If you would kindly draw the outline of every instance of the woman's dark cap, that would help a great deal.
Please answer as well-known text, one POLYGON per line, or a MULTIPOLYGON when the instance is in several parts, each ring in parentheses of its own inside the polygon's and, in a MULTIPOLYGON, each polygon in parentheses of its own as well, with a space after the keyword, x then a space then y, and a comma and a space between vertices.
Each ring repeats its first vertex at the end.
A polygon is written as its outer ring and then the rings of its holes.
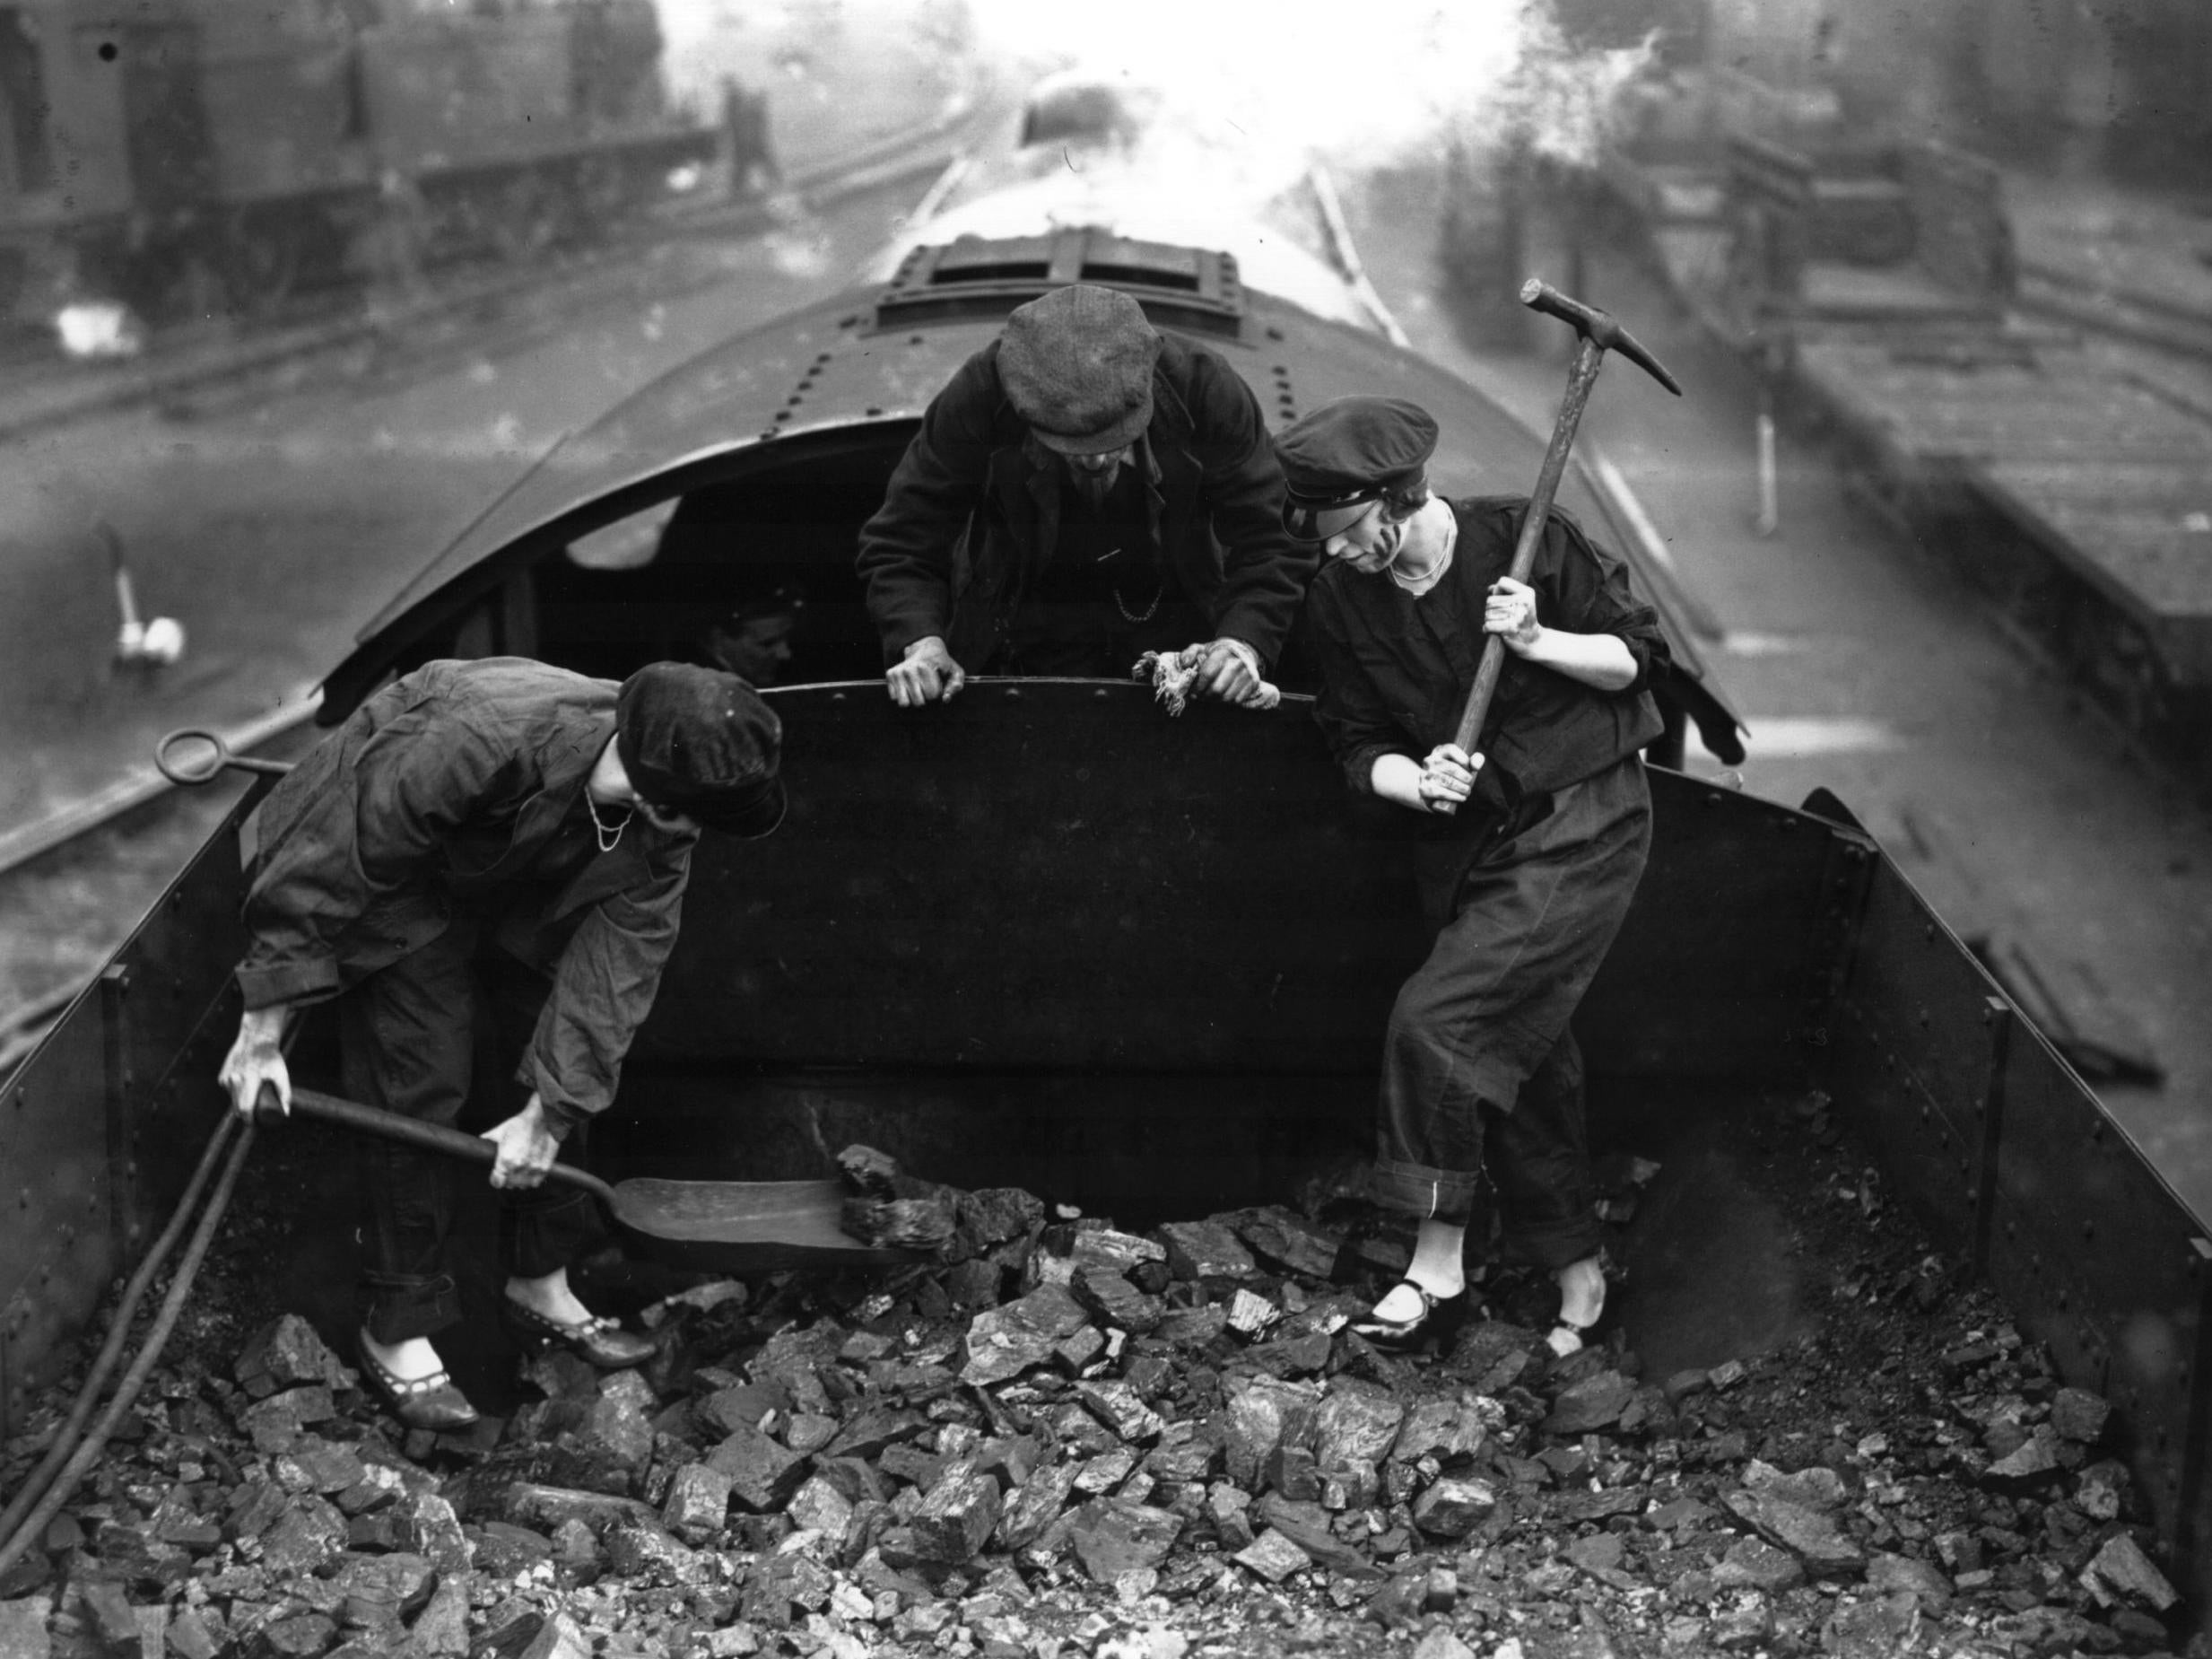
POLYGON ((640 798, 722 834, 754 839, 772 832, 781 820, 788 802, 779 775, 781 721, 762 698, 736 675, 693 665, 663 661, 639 670, 623 682, 617 697, 617 756, 640 798))
POLYGON ((1286 484, 1282 521, 1292 537, 1302 541, 1321 541, 1319 515, 1423 486, 1426 463, 1439 441, 1438 423, 1423 407, 1402 398, 1355 395, 1325 404, 1276 434, 1273 441, 1286 484))

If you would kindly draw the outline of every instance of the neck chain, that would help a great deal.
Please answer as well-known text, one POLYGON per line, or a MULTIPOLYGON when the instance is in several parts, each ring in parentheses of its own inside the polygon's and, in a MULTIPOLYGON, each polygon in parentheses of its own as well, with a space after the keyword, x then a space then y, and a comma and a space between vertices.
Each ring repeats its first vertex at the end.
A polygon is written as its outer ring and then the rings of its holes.
POLYGON ((1152 619, 1164 594, 1164 578, 1163 578, 1151 600, 1141 613, 1133 613, 1123 600, 1118 588, 1110 589, 1118 609, 1125 620, 1133 624, 1142 624, 1152 619))
POLYGON ((611 827, 601 819, 597 804, 587 789, 586 803, 592 820, 599 852, 611 852, 616 847, 634 814, 634 808, 625 807, 619 820, 611 827))

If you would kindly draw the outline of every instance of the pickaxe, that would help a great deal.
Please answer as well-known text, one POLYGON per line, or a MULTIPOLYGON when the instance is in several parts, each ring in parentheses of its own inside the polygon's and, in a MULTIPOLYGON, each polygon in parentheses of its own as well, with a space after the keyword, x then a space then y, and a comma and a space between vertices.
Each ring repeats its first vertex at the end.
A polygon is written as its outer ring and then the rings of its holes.
MULTIPOLYGON (((1509 572, 1511 580, 1527 582, 1579 424, 1607 349, 1618 351, 1638 364, 1674 395, 1681 396, 1681 388, 1672 375, 1610 315, 1571 298, 1533 277, 1523 284, 1519 295, 1524 305, 1569 322, 1581 336, 1562 405, 1519 536, 1509 572)), ((1502 636, 1489 635, 1453 738, 1457 746, 1471 754, 1487 715, 1502 668, 1505 647, 1502 636)), ((1456 802, 1439 802, 1445 812, 1456 811, 1456 802)))

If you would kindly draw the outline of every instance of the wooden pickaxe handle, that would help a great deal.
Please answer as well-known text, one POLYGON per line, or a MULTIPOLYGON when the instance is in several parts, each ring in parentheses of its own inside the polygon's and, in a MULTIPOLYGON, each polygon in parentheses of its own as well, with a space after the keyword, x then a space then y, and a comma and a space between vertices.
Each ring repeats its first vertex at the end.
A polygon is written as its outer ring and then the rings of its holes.
MULTIPOLYGON (((1528 579, 1581 420, 1608 349, 1619 351, 1643 368, 1677 397, 1681 387, 1653 356, 1608 315, 1570 298, 1533 277, 1520 291, 1523 304, 1568 321, 1581 336, 1561 409, 1521 525, 1508 575, 1524 584, 1528 579)), ((1501 635, 1487 635, 1484 651, 1455 732, 1454 742, 1471 755, 1491 706, 1502 668, 1506 647, 1501 635)), ((1439 811, 1456 812, 1456 803, 1440 802, 1439 811)))

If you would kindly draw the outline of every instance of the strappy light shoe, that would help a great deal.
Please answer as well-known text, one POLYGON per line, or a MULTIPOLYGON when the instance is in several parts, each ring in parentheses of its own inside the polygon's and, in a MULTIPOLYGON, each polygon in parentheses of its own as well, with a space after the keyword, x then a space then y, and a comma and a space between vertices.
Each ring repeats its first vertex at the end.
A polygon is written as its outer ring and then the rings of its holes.
POLYGON ((1350 1325, 1351 1331, 1378 1347, 1395 1349, 1416 1348, 1431 1336, 1447 1340, 1465 1323, 1476 1300, 1469 1288, 1450 1297, 1440 1297, 1408 1278, 1403 1279, 1377 1303, 1387 1299, 1399 1288, 1410 1288, 1420 1299, 1420 1312, 1409 1320, 1394 1321, 1371 1316, 1350 1325))
POLYGON ((457 1432, 479 1421, 480 1414, 452 1382, 448 1373, 442 1368, 427 1377, 412 1380, 403 1379, 376 1359, 364 1335, 357 1336, 356 1347, 363 1377, 387 1407, 405 1427, 440 1433, 457 1432))
POLYGON ((518 1340, 533 1350, 561 1345, 601 1370, 620 1370, 640 1365, 656 1350, 652 1339, 623 1330, 617 1321, 610 1317, 588 1314, 581 1321, 564 1323, 553 1319, 509 1296, 501 1297, 501 1322, 518 1340))

